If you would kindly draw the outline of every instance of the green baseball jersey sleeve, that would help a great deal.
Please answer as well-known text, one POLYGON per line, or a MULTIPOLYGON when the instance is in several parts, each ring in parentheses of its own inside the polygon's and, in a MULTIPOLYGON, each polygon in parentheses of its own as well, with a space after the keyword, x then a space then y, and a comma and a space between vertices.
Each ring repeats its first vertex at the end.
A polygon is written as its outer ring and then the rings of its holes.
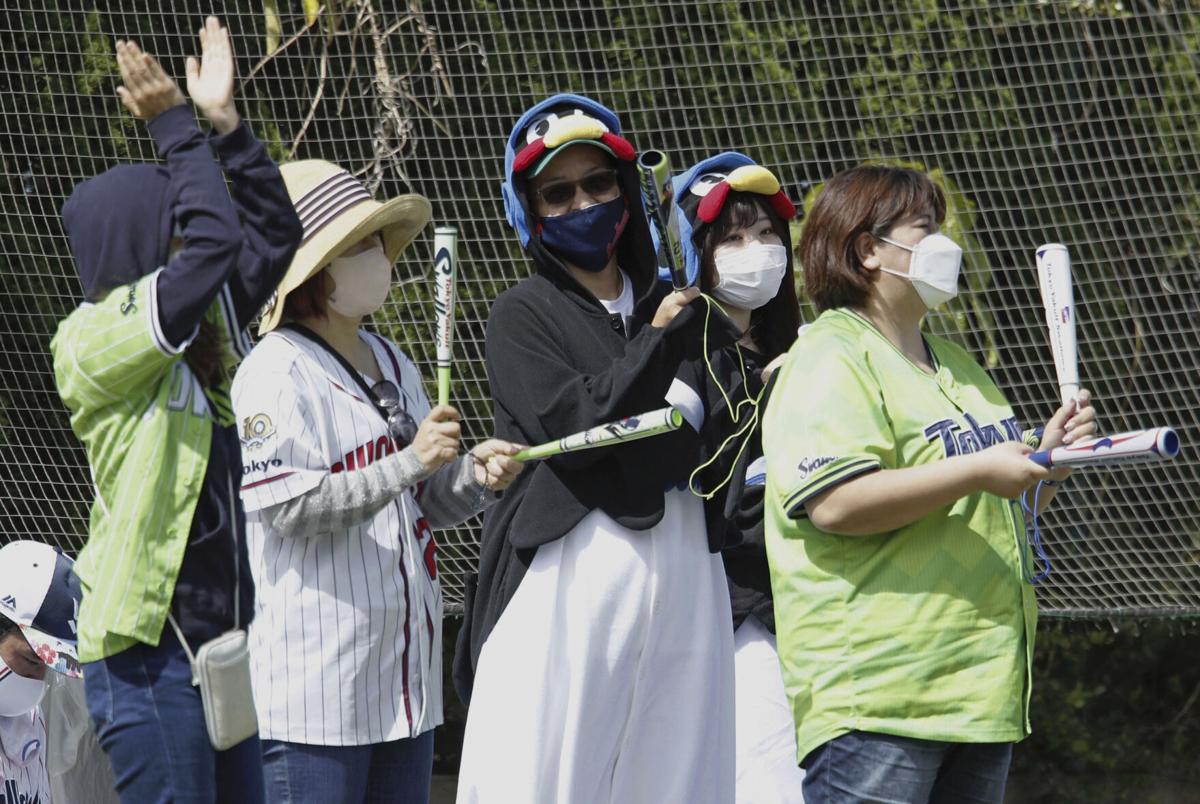
POLYGON ((837 333, 831 337, 841 348, 827 344, 820 350, 797 348, 782 367, 770 407, 771 413, 780 423, 771 436, 773 449, 767 453, 768 475, 782 495, 782 504, 790 517, 805 516, 804 503, 850 478, 881 468, 896 468, 895 441, 879 383, 870 365, 856 358, 849 334, 837 333), (809 415, 818 410, 822 415, 809 415))
POLYGON ((52 343, 60 394, 70 408, 96 408, 112 403, 128 403, 136 401, 138 389, 148 389, 157 376, 167 371, 188 344, 174 348, 163 335, 158 317, 156 284, 159 273, 155 272, 132 284, 116 289, 100 302, 84 305, 62 324, 52 343))

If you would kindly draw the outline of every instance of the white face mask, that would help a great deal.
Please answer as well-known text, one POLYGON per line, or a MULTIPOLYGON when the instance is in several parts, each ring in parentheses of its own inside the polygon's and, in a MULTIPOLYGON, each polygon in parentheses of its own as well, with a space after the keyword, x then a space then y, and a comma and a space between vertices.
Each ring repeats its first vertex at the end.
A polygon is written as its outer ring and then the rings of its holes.
POLYGON ((912 252, 908 274, 881 267, 882 271, 911 281, 920 297, 928 309, 932 310, 956 297, 963 250, 951 239, 941 234, 936 233, 925 236, 914 248, 883 237, 879 240, 912 252))
POLYGON ((14 717, 28 713, 39 704, 45 692, 45 680, 31 679, 19 675, 0 660, 0 717, 14 717))
POLYGON ((788 252, 784 245, 753 242, 741 247, 719 247, 714 254, 714 263, 719 279, 711 292, 719 300, 746 310, 758 309, 774 298, 786 273, 788 252))
POLYGON ((335 288, 328 300, 329 306, 341 315, 352 318, 360 318, 371 314, 380 309, 387 298, 391 285, 391 264, 381 247, 377 246, 353 256, 333 258, 327 269, 335 284, 335 288))

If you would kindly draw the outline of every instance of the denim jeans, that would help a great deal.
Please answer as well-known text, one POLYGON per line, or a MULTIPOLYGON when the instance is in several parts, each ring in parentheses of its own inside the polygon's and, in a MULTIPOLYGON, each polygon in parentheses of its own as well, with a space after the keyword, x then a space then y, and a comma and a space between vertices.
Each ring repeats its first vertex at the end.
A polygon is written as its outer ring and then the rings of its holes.
POLYGON ((148 804, 173 802, 261 804, 264 800, 261 749, 257 735, 221 753, 213 750, 207 733, 199 690, 191 684, 191 669, 176 636, 166 628, 159 646, 137 645, 109 658, 83 665, 85 693, 88 709, 100 743, 111 763, 118 792, 123 804, 148 804))
POLYGON ((931 741, 867 732, 854 731, 835 738, 809 753, 803 762, 806 772, 803 783, 804 800, 810 804, 1001 804, 1013 747, 1011 743, 955 743, 931 741))
POLYGON ((268 801, 274 804, 298 804, 302 802, 320 802, 324 804, 358 804, 380 802, 392 804, 427 804, 430 795, 434 732, 430 730, 414 738, 357 746, 324 746, 263 739, 263 759, 268 801))

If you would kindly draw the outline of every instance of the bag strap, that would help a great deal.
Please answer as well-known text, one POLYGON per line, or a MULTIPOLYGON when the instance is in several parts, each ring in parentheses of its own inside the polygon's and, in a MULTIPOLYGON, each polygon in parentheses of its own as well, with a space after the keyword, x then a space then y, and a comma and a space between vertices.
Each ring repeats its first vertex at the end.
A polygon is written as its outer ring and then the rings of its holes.
POLYGON ((346 358, 319 335, 304 325, 294 322, 290 322, 280 325, 279 329, 287 328, 305 337, 324 350, 335 359, 357 384, 364 396, 365 401, 375 409, 386 423, 388 419, 386 411, 376 402, 370 388, 363 379, 361 372, 352 366, 346 358))
MULTIPOLYGON (((377 341, 382 351, 384 352, 392 366, 395 377, 395 383, 403 401, 408 395, 404 392, 403 385, 403 376, 401 368, 392 348, 384 338, 376 333, 366 330, 366 334, 377 341)), ((407 402, 403 402, 403 403, 407 411, 407 402)))
POLYGON ((197 665, 196 658, 191 650, 185 637, 180 627, 172 614, 168 611, 167 618, 169 623, 173 629, 188 659, 190 667, 192 671, 192 685, 196 685, 200 682, 197 673, 197 665))
POLYGON ((234 514, 233 530, 235 575, 234 616, 234 629, 240 629, 240 581, 241 549, 236 518, 236 506, 237 500, 232 483, 232 476, 227 474, 226 478, 231 510, 234 514))

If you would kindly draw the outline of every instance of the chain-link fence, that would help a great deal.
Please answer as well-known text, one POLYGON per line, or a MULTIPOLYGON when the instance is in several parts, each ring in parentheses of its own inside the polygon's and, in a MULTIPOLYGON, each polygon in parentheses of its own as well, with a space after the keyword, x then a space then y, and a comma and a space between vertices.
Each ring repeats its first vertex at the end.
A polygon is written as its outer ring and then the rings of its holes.
MULTIPOLYGON (((964 343, 989 369, 1028 422, 1048 417, 1057 394, 1033 265, 1033 248, 1048 240, 1067 243, 1074 255, 1082 372, 1110 432, 1163 423, 1179 429, 1185 454, 1171 464, 1078 473, 1044 525, 1055 572, 1040 595, 1045 613, 1068 616, 1200 615, 1200 512, 1197 505, 1200 278, 1200 60, 1200 5, 1162 0, 920 0, 899 4, 878 0, 601 2, 546 4, 468 0, 401 4, 367 0, 233 0, 223 5, 140 0, 93 6, 81 0, 0 0, 0 62, 7 85, 0 98, 0 153, 4 159, 0 352, 0 534, 81 546, 91 494, 84 457, 53 387, 47 345, 57 323, 80 299, 57 211, 74 183, 118 161, 154 158, 144 127, 121 112, 116 96, 115 38, 134 37, 179 77, 205 13, 219 13, 236 37, 241 109, 278 159, 324 157, 357 171, 380 196, 416 190, 433 200, 436 220, 461 227, 455 398, 465 414, 469 442, 488 435, 491 409, 482 363, 483 323, 492 297, 529 271, 504 220, 499 194, 504 139, 513 120, 532 102, 556 90, 591 94, 618 111, 635 146, 666 150, 678 169, 719 150, 738 148, 777 170, 791 191, 867 159, 892 160, 931 170, 951 196, 951 233, 966 247, 965 292, 931 327, 964 343)), ((433 309, 429 279, 430 231, 402 258, 397 289, 375 323, 410 353, 433 383, 433 309)), ((442 573, 451 610, 460 602, 462 574, 476 564, 477 528, 464 527, 440 536, 442 573)))

